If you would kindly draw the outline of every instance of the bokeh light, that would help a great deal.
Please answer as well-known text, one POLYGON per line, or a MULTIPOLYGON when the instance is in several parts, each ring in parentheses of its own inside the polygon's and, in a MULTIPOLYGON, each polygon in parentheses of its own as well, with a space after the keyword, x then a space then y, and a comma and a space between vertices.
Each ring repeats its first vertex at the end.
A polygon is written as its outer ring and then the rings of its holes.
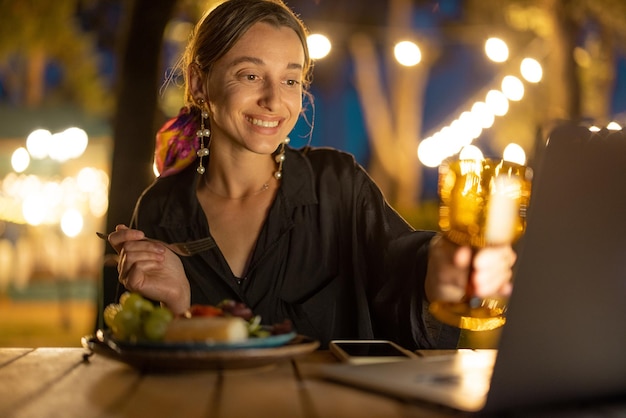
POLYGON ((495 116, 503 116, 507 114, 509 109, 509 102, 505 95, 501 91, 493 89, 489 91, 486 96, 485 101, 486 105, 495 116))
POLYGON ((45 129, 36 129, 27 136, 26 143, 26 147, 28 151, 32 158, 37 159, 42 159, 47 157, 51 139, 52 133, 45 129))
POLYGON ((75 209, 69 209, 62 215, 60 225, 61 229, 66 236, 71 237, 75 237, 82 231, 83 225, 83 217, 79 211, 75 209))
POLYGON ((614 131, 620 130, 622 129, 620 125, 616 122, 612 121, 607 125, 607 129, 610 130, 616 130, 614 131))
POLYGON ((515 143, 509 143, 505 148, 503 152, 503 160, 523 165, 525 165, 526 161, 526 156, 525 152, 521 146, 515 143))
POLYGON ((468 145, 464 147, 463 148, 459 154, 459 159, 468 160, 483 160, 484 158, 482 151, 476 146, 474 145, 468 145))
POLYGON ((488 58, 493 61, 499 63, 503 62, 507 60, 509 56, 509 50, 507 45, 502 39, 495 37, 490 37, 485 43, 485 52, 488 58))
POLYGON ((541 81, 543 74, 543 70, 541 64, 537 60, 530 58, 526 58, 521 61, 520 67, 520 71, 523 78, 529 82, 534 83, 541 81))
POLYGON ((26 170, 30 164, 30 156, 27 150, 23 147, 18 147, 13 153, 11 157, 11 166, 15 172, 20 173, 26 170))
POLYGON ((475 120, 478 121, 479 125, 484 129, 490 128, 493 124, 495 119, 493 113, 490 109, 485 102, 478 101, 472 106, 471 113, 475 116, 475 120))
POLYGON ((46 203, 42 195, 34 194, 29 194, 24 200, 22 204, 22 213, 25 220, 29 225, 36 226, 42 224, 44 221, 46 213, 45 211, 46 203))
POLYGON ((85 151, 87 147, 88 143, 88 137, 86 132, 82 129, 76 127, 72 127, 67 129, 63 132, 64 142, 67 148, 67 152, 70 159, 74 159, 80 157, 85 151))
POLYGON ((308 45, 310 55, 312 59, 320 59, 326 57, 330 52, 332 47, 329 39, 325 36, 321 34, 312 34, 307 37, 307 47, 308 45))
POLYGON ((401 65, 411 67, 409 66, 414 66, 421 62, 422 55, 420 49, 416 43, 409 41, 401 41, 394 46, 394 55, 396 59, 401 65))
POLYGON ((504 77, 501 85, 502 91, 507 98, 512 101, 518 101, 522 99, 524 95, 524 87, 522 82, 517 77, 510 75, 504 77))

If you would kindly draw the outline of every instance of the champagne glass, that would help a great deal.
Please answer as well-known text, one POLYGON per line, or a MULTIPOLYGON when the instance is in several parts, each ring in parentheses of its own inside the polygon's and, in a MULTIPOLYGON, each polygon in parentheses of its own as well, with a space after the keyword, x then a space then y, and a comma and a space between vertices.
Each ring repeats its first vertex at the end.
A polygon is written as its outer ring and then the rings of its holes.
MULTIPOLYGON (((526 211, 530 198, 532 171, 529 167, 504 160, 480 159, 458 159, 446 161, 441 164, 439 171, 438 189, 440 198, 439 226, 443 234, 455 244, 472 247, 472 257, 478 249, 488 246, 512 244, 523 234, 526 224, 526 211)), ((464 329, 475 331, 493 330, 505 324, 506 299, 499 297, 478 298, 473 293, 471 280, 469 279, 465 297, 459 302, 433 301, 430 305, 430 312, 441 322, 464 329)))

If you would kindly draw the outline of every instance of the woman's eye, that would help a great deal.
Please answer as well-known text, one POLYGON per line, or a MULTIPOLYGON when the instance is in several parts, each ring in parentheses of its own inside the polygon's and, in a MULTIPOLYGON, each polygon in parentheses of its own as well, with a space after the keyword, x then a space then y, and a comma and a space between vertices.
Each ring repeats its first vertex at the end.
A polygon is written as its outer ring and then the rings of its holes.
POLYGON ((286 85, 291 86, 297 86, 301 83, 297 80, 286 80, 286 85))
POLYGON ((245 77, 246 80, 250 81, 254 81, 258 79, 258 77, 256 75, 252 74, 247 74, 245 77))

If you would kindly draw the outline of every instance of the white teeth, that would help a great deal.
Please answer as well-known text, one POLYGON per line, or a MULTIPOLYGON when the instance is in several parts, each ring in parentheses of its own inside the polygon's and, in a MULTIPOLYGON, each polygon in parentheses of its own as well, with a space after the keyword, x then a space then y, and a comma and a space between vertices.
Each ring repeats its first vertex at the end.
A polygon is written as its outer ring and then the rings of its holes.
POLYGON ((266 121, 258 119, 248 118, 249 121, 253 124, 258 126, 271 128, 276 127, 278 126, 279 122, 277 121, 266 121))

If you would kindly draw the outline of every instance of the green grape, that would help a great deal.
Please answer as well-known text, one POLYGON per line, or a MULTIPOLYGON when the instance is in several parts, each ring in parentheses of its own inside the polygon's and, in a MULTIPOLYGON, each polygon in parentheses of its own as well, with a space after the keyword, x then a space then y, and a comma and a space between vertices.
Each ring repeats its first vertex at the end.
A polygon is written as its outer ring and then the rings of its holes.
POLYGON ((154 307, 151 302, 146 299, 138 293, 132 293, 125 298, 121 304, 124 310, 132 310, 140 314, 144 312, 150 312, 154 307))
POLYGON ((150 312, 147 318, 144 322, 143 327, 144 334, 147 339, 154 341, 158 341, 163 339, 169 323, 173 319, 173 315, 169 309, 161 307, 157 307, 151 312, 150 312))
POLYGON ((169 309, 159 306, 155 307, 152 302, 145 298, 141 294, 134 292, 125 292, 120 298, 118 304, 112 304, 106 307, 104 311, 104 319, 106 323, 112 331, 114 337, 121 340, 132 341, 136 341, 146 339, 157 341, 162 339, 169 323, 173 318, 173 314, 169 309))
POLYGON ((131 294, 132 293, 127 291, 120 295, 119 299, 119 303, 122 307, 123 306, 126 300, 131 294))
POLYGON ((156 306, 150 313, 150 317, 157 317, 161 319, 163 321, 169 323, 173 318, 173 313, 167 308, 159 306, 156 306))
POLYGON ((122 340, 135 340, 140 338, 141 326, 141 319, 137 312, 123 308, 114 316, 112 329, 115 337, 122 340))
POLYGON ((113 327, 114 319, 117 314, 122 308, 120 304, 110 304, 104 309, 103 313, 103 317, 104 321, 108 328, 112 329, 113 327))

